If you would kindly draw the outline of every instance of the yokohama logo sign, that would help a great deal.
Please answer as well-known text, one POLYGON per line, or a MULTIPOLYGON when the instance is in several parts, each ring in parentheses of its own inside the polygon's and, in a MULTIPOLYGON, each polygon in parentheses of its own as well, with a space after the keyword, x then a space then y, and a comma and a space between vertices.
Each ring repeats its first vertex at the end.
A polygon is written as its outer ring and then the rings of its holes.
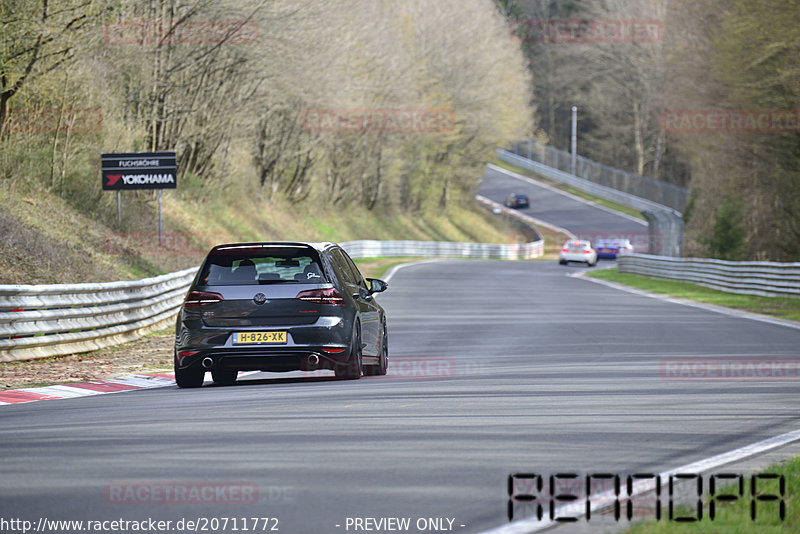
POLYGON ((102 186, 104 190, 160 189, 177 187, 177 169, 175 152, 155 152, 153 153, 110 153, 102 154, 102 186))
POLYGON ((109 174, 107 177, 107 185, 112 186, 116 184, 119 179, 126 185, 166 184, 175 184, 175 177, 171 174, 149 174, 123 175, 115 175, 109 174))

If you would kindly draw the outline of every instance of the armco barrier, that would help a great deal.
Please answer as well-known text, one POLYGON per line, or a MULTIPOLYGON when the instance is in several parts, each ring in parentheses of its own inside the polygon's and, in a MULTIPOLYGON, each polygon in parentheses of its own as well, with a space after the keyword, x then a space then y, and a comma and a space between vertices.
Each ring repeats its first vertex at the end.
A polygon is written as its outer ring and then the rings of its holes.
POLYGON ((165 325, 173 319, 197 270, 196 267, 156 277, 135 281, 103 283, 43 285, 0 285, 0 361, 20 360, 90 351, 130 341, 165 325))
POLYGON ((404 256, 421 257, 454 258, 494 259, 517 260, 534 258, 543 255, 543 241, 520 244, 495 244, 473 243, 414 241, 361 241, 341 243, 342 247, 354 258, 381 257, 400 257, 404 256))
POLYGON ((752 262, 738 262, 710 259, 678 258, 637 254, 627 255, 618 260, 618 272, 644 275, 653 277, 686 281, 732 293, 768 296, 800 297, 800 263, 752 262))
MULTIPOLYGON (((684 188, 669 183, 638 175, 595 162, 576 154, 574 171, 576 176, 596 184, 620 191, 667 206, 680 212, 685 208, 689 192, 684 188)), ((528 160, 533 160, 546 166, 569 174, 572 169, 572 158, 570 153, 529 139, 513 144, 510 148, 513 153, 528 160)))
MULTIPOLYGON (((137 281, 85 284, 30 285, 0 285, 0 361, 23 360, 90 351, 133 340, 149 332, 170 324, 183 300, 197 269, 195 267, 164 275, 137 281)), ((528 259, 543 255, 543 240, 531 243, 517 244, 492 244, 414 241, 354 241, 341 244, 354 258, 399 256, 510 259, 528 259)))
POLYGON ((530 160, 503 149, 497 149, 497 155, 501 160, 525 169, 530 170, 552 180, 571 186, 596 196, 640 211, 645 210, 666 210, 673 211, 669 207, 613 188, 601 185, 535 161, 530 160))

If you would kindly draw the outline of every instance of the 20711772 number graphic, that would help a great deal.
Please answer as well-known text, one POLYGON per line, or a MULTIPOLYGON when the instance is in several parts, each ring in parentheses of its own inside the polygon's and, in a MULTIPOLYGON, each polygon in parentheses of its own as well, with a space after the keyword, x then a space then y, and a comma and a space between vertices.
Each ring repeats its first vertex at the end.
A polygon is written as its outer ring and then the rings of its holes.
POLYGON ((250 531, 267 532, 279 531, 279 519, 271 517, 199 517, 194 527, 196 532, 218 532, 223 533, 228 531, 235 532, 241 531, 242 532, 250 531))

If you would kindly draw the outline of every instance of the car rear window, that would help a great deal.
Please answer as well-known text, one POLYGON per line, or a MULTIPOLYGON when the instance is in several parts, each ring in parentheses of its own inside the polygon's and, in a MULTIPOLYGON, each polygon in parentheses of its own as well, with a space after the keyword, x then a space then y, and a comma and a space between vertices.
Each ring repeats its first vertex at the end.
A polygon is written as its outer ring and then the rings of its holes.
POLYGON ((256 251, 245 253, 224 253, 208 255, 199 279, 198 285, 259 285, 283 283, 327 283, 317 256, 305 250, 288 249, 286 250, 256 251))

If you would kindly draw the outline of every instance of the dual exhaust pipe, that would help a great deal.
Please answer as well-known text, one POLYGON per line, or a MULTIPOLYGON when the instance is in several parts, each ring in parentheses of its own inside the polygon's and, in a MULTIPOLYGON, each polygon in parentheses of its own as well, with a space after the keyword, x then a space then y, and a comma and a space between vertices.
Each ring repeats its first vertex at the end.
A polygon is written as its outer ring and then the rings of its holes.
MULTIPOLYGON (((312 354, 306 360, 309 370, 315 370, 318 366, 320 361, 320 357, 316 354, 312 354)), ((201 363, 203 368, 207 369, 211 369, 214 365, 214 360, 210 357, 205 357, 201 363)))

